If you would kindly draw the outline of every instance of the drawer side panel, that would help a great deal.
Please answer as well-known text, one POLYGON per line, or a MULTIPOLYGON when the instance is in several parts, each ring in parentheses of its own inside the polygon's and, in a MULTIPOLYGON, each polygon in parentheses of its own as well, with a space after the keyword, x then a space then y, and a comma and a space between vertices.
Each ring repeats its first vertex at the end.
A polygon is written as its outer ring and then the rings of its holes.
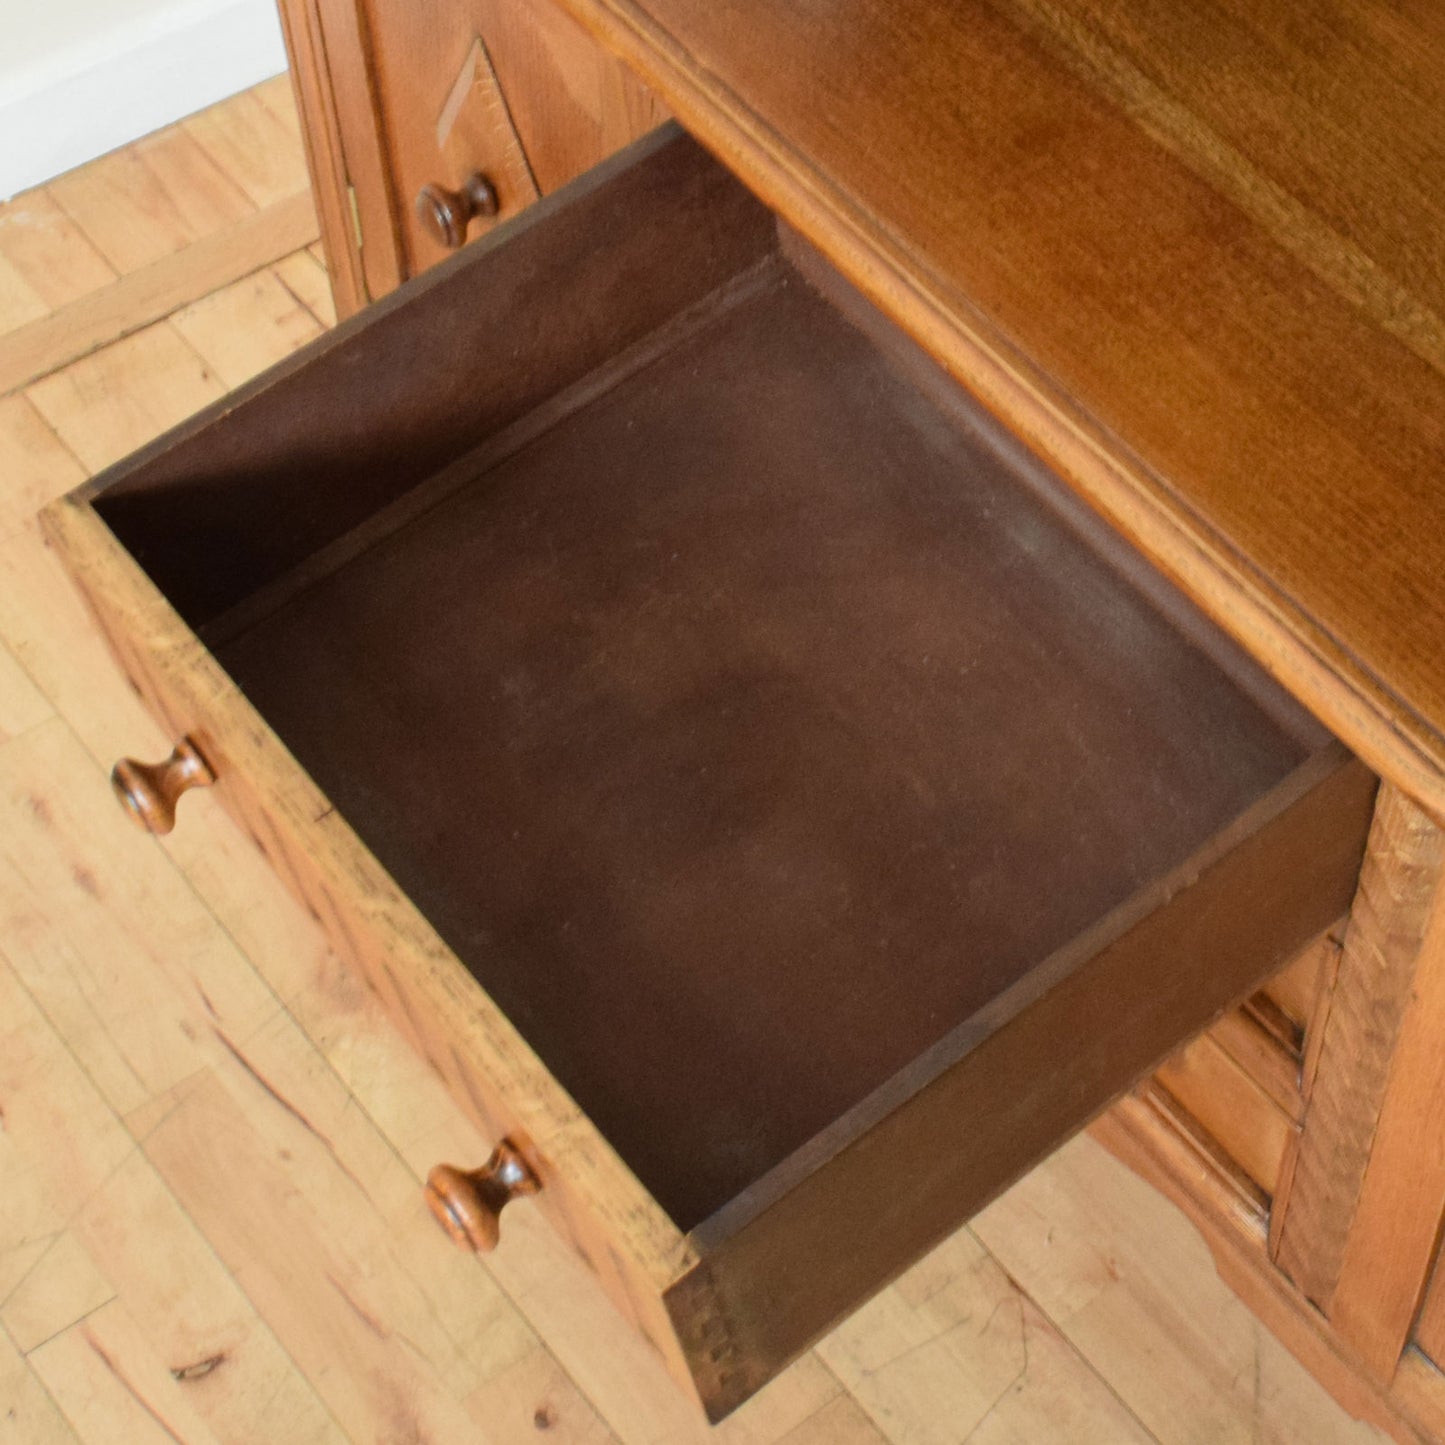
POLYGON ((828 1158, 798 1162, 793 1178, 764 1182, 750 1208, 747 1199, 697 1232, 705 1258, 698 1268, 669 1292, 668 1302, 716 1420, 727 1413, 850 1310, 977 1211, 1186 1038, 1256 987, 1349 907, 1363 851, 1376 785, 1367 769, 1332 744, 1187 865, 1126 906, 1132 920, 1061 981, 828 1158))

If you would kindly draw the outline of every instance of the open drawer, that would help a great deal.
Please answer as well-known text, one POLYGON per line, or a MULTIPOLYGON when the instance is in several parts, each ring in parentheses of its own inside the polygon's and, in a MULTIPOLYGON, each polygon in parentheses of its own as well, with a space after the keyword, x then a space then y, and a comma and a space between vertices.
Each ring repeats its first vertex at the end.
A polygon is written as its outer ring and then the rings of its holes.
POLYGON ((679 131, 668 129, 634 147, 52 508, 45 520, 136 686, 186 746, 168 768, 121 770, 119 787, 159 827, 182 786, 208 778, 478 1122, 506 1143, 489 1174, 438 1173, 432 1201, 457 1234, 485 1245, 507 1198, 529 1192, 716 1419, 1346 911, 1374 797, 1373 778, 817 257, 679 131))

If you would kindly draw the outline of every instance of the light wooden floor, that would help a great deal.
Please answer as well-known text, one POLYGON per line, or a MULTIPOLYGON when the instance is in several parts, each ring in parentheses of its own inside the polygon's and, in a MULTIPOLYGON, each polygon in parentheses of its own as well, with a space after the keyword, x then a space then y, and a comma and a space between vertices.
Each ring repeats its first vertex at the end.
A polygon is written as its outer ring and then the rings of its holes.
MULTIPOLYGON (((170 747, 122 684, 33 524, 38 506, 317 334, 332 320, 284 77, 0 208, 0 557, 0 1441, 284 1445, 347 1440, 402 1445, 539 1441, 679 1445, 710 1434, 525 1205, 509 1210, 503 1248, 485 1265, 453 1251, 423 1211, 418 1180, 438 1159, 479 1160, 486 1150, 210 798, 188 798, 180 830, 161 845, 134 832, 111 800, 104 773, 120 752, 159 757, 170 747)), ((1347 1419, 1218 1281, 1203 1245, 1183 1218, 1085 1138, 1068 1146, 859 1313, 711 1437, 723 1445, 1004 1445, 1367 1441, 1383 1438, 1347 1419)))

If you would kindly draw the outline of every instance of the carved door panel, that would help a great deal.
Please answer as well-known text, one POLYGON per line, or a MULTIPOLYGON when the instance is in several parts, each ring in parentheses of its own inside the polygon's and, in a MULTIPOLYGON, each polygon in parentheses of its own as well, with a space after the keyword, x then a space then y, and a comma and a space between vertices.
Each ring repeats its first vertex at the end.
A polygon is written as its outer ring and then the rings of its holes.
POLYGON ((349 314, 449 254, 448 240, 468 239, 578 175, 660 123, 667 114, 646 89, 549 0, 280 0, 327 260, 340 315, 349 314), (488 187, 467 184, 481 174, 488 187))
POLYGON ((464 231, 468 239, 599 162, 663 120, 666 113, 628 72, 548 0, 361 0, 374 69, 377 106, 391 173, 398 234, 409 275, 443 258, 464 231), (490 181, 497 211, 467 216, 467 184, 477 174, 490 181), (461 225, 443 240, 434 209, 440 196, 461 197, 461 225))

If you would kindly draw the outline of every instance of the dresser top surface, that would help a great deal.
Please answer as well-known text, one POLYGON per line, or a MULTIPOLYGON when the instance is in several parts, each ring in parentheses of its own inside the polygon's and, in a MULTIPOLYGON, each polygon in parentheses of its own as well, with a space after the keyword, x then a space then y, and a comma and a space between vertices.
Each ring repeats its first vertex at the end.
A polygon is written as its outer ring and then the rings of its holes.
POLYGON ((1445 810, 1445 62, 1445 12, 1423 1, 1390 6, 1370 0, 844 0, 563 0, 567 7, 654 85, 687 125, 952 370, 1374 766, 1439 811, 1445 810))

